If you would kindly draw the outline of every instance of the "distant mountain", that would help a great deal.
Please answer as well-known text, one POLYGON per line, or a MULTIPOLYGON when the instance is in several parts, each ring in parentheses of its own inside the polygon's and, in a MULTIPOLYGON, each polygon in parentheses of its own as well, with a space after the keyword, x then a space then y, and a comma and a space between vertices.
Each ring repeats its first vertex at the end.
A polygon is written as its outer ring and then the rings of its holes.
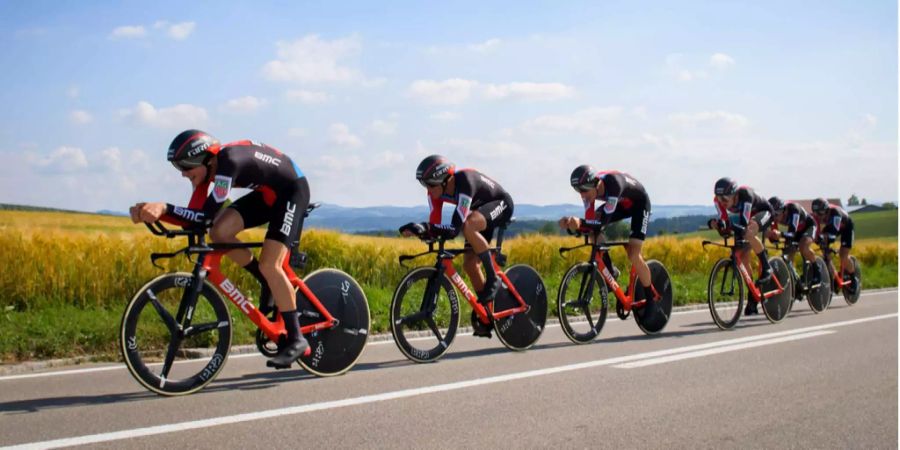
MULTIPOLYGON (((305 225, 314 227, 334 229, 346 232, 359 233, 395 230, 405 223, 426 221, 428 216, 427 206, 405 207, 383 206, 352 208, 329 204, 325 204, 306 218, 305 225)), ((515 205, 514 216, 520 221, 555 221, 564 216, 571 215, 580 216, 583 212, 582 205, 568 204, 548 205, 544 206, 525 204, 515 205)), ((711 216, 715 214, 713 206, 690 205, 662 205, 653 207, 652 219, 660 219, 696 215, 711 216)), ((444 208, 445 220, 448 220, 453 208, 444 208)))

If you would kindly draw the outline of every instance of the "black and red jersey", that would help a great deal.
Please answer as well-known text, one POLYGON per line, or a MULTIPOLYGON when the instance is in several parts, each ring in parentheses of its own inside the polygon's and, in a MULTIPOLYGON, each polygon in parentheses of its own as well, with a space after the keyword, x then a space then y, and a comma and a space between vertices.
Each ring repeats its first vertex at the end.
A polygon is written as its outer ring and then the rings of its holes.
POLYGON ((784 236, 792 239, 800 235, 812 227, 815 231, 816 223, 812 216, 808 214, 806 210, 799 204, 792 202, 786 202, 784 208, 784 214, 780 224, 787 226, 787 230, 783 232, 784 236))
POLYGON ((647 192, 640 182, 628 174, 616 171, 604 171, 597 174, 598 178, 603 181, 604 191, 602 196, 598 196, 594 201, 584 201, 584 219, 589 222, 598 220, 605 225, 616 211, 626 212, 638 207, 643 208, 650 203, 647 192), (594 206, 598 199, 605 203, 595 210, 594 206))
POLYGON ((819 223, 820 229, 825 233, 832 235, 836 235, 842 232, 845 227, 852 226, 852 220, 846 212, 840 207, 835 205, 829 204, 825 217, 824 223, 819 223))
POLYGON ((228 197, 232 188, 246 188, 261 192, 264 200, 270 207, 274 204, 277 192, 283 187, 289 186, 304 174, 287 155, 270 146, 250 140, 242 140, 223 145, 217 154, 217 162, 216 173, 206 182, 197 187, 192 195, 189 205, 185 208, 168 204, 166 214, 162 219, 175 224, 185 226, 211 223, 216 214, 228 197), (211 183, 212 190, 208 191, 211 183))
POLYGON ((766 199, 756 193, 752 188, 745 186, 741 186, 736 190, 737 200, 731 208, 726 208, 719 202, 718 198, 714 198, 714 203, 718 212, 720 220, 724 221, 728 225, 743 230, 749 223, 751 218, 758 213, 766 211, 773 215, 774 212, 772 207, 766 199), (732 220, 729 213, 737 215, 737 221, 732 220))
POLYGON ((458 233, 471 212, 490 202, 502 199, 509 198, 509 194, 494 180, 474 169, 457 169, 454 175, 455 185, 453 195, 443 195, 437 198, 427 196, 430 209, 429 223, 446 229, 448 234, 454 236, 458 233), (441 225, 442 217, 442 208, 444 203, 456 204, 456 209, 449 225, 441 225))

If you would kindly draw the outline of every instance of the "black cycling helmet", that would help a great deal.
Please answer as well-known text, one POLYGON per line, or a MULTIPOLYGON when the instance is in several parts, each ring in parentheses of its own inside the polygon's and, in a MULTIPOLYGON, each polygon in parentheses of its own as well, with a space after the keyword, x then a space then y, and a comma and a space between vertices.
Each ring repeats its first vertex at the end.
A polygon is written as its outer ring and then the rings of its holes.
POLYGON ((716 181, 715 185, 714 190, 715 195, 720 196, 720 195, 724 196, 731 195, 735 194, 737 187, 737 183, 732 179, 727 177, 723 177, 716 181))
POLYGON ((828 203, 826 199, 820 197, 813 200, 811 204, 811 208, 814 213, 819 214, 825 212, 828 208, 828 203))
POLYGON ((785 206, 784 202, 777 196, 774 196, 770 198, 769 197, 768 202, 776 213, 780 213, 784 210, 785 206))
POLYGON ((445 184, 451 175, 455 174, 455 165, 442 155, 430 155, 421 161, 416 170, 416 179, 425 187, 431 187, 445 184))
POLYGON ((570 177, 570 184, 577 192, 585 192, 589 189, 597 188, 598 180, 597 172, 591 165, 580 165, 574 169, 570 177))
POLYGON ((167 159, 178 169, 184 171, 192 169, 206 164, 213 155, 217 154, 220 148, 220 142, 214 137, 205 132, 194 129, 181 132, 171 143, 168 150, 167 159))

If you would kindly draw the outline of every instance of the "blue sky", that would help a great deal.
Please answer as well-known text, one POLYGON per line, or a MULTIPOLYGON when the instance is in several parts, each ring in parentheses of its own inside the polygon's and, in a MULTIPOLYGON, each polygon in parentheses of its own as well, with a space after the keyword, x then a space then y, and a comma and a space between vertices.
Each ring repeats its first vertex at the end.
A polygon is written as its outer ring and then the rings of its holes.
POLYGON ((7 107, 0 111, 0 201, 85 210, 123 210, 136 201, 158 200, 184 204, 191 187, 163 158, 169 142, 183 128, 201 128, 226 141, 252 137, 289 153, 309 177, 314 200, 353 206, 424 204, 424 192, 414 180, 415 165, 427 154, 444 153, 461 166, 478 168, 501 182, 520 204, 578 203, 577 195, 568 187, 568 174, 580 163, 629 172, 644 183, 654 204, 709 204, 713 182, 726 174, 768 195, 794 198, 859 196, 879 201, 897 200, 897 2, 640 2, 155 2, 0 2, 0 100, 7 107))

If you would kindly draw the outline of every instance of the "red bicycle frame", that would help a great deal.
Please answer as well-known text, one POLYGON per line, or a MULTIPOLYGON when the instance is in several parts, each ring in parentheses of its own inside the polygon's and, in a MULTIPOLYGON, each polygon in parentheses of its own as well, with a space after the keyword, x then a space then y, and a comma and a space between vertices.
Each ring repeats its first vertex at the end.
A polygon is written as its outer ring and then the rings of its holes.
MULTIPOLYGON (((528 311, 528 306, 517 291, 504 272, 497 270, 496 274, 507 287, 509 291, 518 303, 518 306, 497 312, 493 311, 493 302, 490 302, 490 312, 478 301, 475 295, 456 270, 452 263, 452 258, 444 258, 441 262, 445 272, 453 284, 466 299, 478 316, 480 321, 485 324, 491 324, 491 318, 500 319, 516 314, 528 311)), ((495 254, 491 253, 492 261, 495 267, 499 267, 496 262, 495 254)))
MULTIPOLYGON (((636 308, 642 307, 646 304, 647 299, 640 300, 636 302, 634 300, 634 292, 636 280, 638 279, 636 269, 633 265, 630 270, 628 286, 628 294, 622 291, 621 287, 616 281, 603 261, 602 255, 607 251, 604 250, 595 252, 594 257, 595 262, 601 275, 612 290, 619 302, 623 307, 626 312, 636 308)), ((651 282, 651 288, 654 301, 658 301, 661 297, 651 282)), ((603 245, 614 245, 618 244, 625 245, 622 243, 600 244, 603 245)))
POLYGON ((749 291, 752 294, 754 301, 759 302, 784 292, 784 288, 776 276, 772 277, 777 287, 774 291, 762 292, 758 289, 749 273, 746 262, 744 259, 747 249, 733 249, 732 259, 734 260, 749 291))
MULTIPOLYGON (((205 256, 203 267, 207 272, 207 277, 216 287, 223 294, 273 342, 278 342, 281 335, 286 335, 285 325, 280 314, 276 317, 275 321, 271 321, 256 308, 252 303, 220 270, 221 259, 226 253, 235 248, 217 248, 205 256)), ((301 327, 301 333, 306 334, 319 330, 331 328, 335 325, 335 319, 306 285, 293 271, 289 263, 290 259, 290 252, 288 252, 281 266, 287 275, 290 283, 302 293, 322 316, 322 320, 318 322, 301 327)), ((217 246, 213 243, 212 248, 217 246)))
POLYGON ((844 262, 842 258, 840 258, 840 273, 834 265, 832 260, 832 256, 835 252, 830 246, 823 246, 823 255, 827 265, 830 269, 832 273, 832 278, 837 287, 842 288, 851 284, 849 280, 845 281, 843 275, 845 272, 844 262))

